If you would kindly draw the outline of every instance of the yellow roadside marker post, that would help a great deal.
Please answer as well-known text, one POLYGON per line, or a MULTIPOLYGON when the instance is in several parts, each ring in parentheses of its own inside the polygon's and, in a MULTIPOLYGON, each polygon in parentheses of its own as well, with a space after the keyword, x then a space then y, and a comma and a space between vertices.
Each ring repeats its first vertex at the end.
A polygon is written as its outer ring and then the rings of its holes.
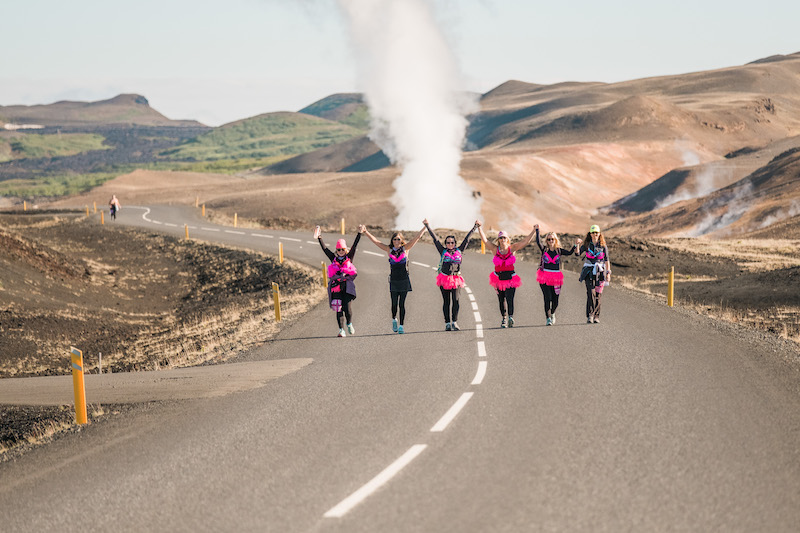
POLYGON ((273 282, 272 284, 273 292, 273 297, 275 313, 275 318, 276 322, 281 322, 280 301, 280 295, 279 288, 278 284, 273 282))
POLYGON ((235 228, 238 227, 238 213, 235 213, 234 216, 234 226, 235 228))
POLYGON ((321 262, 322 267, 323 281, 323 287, 327 288, 328 284, 328 277, 327 268, 325 262, 321 262))
POLYGON ((86 215, 88 218, 89 214, 89 210, 88 205, 85 206, 86 215))
POLYGON ((189 237, 188 224, 185 224, 185 239, 188 240, 189 240, 189 237))
POLYGON ((343 216, 341 219, 341 234, 344 235, 345 235, 345 220, 343 216))
POLYGON ((481 242, 481 254, 485 254, 485 244, 482 239, 481 242))
POLYGON ((279 243, 279 262, 282 264, 284 261, 283 242, 279 243))
POLYGON ((96 202, 97 201, 93 202, 93 212, 96 213, 97 213, 97 209, 96 202))
POLYGON ((101 211, 101 225, 104 225, 104 211, 101 211))
POLYGON ((196 201, 195 206, 196 208, 199 207, 199 197, 196 197, 196 201))
POLYGON ((88 424, 88 420, 85 395, 84 377, 83 368, 82 351, 74 347, 71 347, 71 365, 73 378, 76 418, 76 423, 81 425, 88 424))
POLYGON ((204 203, 202 206, 202 216, 205 217, 206 215, 206 208, 204 203))
POLYGON ((667 304, 669 307, 673 307, 674 299, 674 266, 672 266, 669 274, 668 285, 667 300, 667 304))
POLYGON ((24 199, 23 204, 23 210, 26 211, 27 211, 27 203, 24 199))

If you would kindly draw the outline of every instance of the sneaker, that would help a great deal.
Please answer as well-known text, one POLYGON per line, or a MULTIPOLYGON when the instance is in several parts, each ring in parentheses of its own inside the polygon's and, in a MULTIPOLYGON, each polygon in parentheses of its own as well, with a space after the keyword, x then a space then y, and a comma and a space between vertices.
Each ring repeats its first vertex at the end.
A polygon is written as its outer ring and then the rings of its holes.
POLYGON ((546 320, 546 326, 550 326, 554 323, 553 322, 551 317, 547 317, 546 320))
POLYGON ((512 316, 509 316, 508 319, 508 326, 509 328, 514 327, 515 322, 512 316))
POLYGON ((455 331, 460 331, 460 327, 458 326, 457 322, 452 322, 452 330, 455 331))
POLYGON ((445 331, 450 331, 452 330, 451 323, 447 322, 445 327, 445 331))
POLYGON ((592 324, 593 322, 593 317, 589 316, 588 318, 587 316, 587 324, 592 324))
POLYGON ((500 327, 502 328, 506 328, 507 326, 507 320, 505 316, 503 316, 501 322, 500 327))
POLYGON ((354 327, 352 323, 348 323, 347 326, 348 332, 352 335, 353 335, 355 331, 354 327))
POLYGON ((556 321, 556 316, 553 314, 551 317, 551 324, 554 325, 556 321))
POLYGON ((398 332, 398 323, 396 319, 393 319, 392 322, 392 331, 394 332, 398 332))
POLYGON ((346 333, 344 329, 340 329, 338 335, 338 337, 346 337, 346 333))
POLYGON ((404 333, 404 329, 403 325, 399 325, 397 331, 398 334, 402 334, 404 333))
POLYGON ((594 323, 600 323, 599 317, 594 317, 594 323))

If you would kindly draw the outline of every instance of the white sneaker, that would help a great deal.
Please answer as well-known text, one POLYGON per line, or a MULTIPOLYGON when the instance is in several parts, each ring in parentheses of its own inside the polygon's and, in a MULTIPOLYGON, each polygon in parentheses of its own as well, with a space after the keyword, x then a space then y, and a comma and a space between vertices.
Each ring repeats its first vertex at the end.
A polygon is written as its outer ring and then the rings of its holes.
POLYGON ((353 335, 355 331, 354 327, 352 323, 348 323, 347 326, 348 332, 352 335, 353 335))
POLYGON ((513 316, 509 316, 508 319, 508 327, 510 328, 514 327, 515 322, 513 318, 513 316))
POLYGON ((506 328, 507 326, 507 320, 505 316, 503 316, 502 319, 500 327, 502 328, 506 328))
POLYGON ((338 337, 346 337, 346 333, 344 329, 340 329, 338 335, 338 337))
POLYGON ((457 323, 458 322, 452 322, 451 327, 453 331, 460 331, 460 329, 457 323))
POLYGON ((553 326, 556 322, 556 317, 554 313, 551 317, 551 323, 553 326))

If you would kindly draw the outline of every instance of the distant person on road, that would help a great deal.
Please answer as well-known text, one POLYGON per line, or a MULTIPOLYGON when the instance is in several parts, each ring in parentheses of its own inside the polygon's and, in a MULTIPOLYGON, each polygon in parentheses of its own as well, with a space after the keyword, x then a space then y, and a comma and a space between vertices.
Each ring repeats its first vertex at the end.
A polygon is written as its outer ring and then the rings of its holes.
POLYGON ((358 227, 358 233, 353 242, 352 247, 348 249, 344 239, 337 239, 335 253, 329 250, 322 239, 320 226, 316 226, 314 236, 318 241, 323 251, 331 262, 328 268, 328 293, 330 306, 336 312, 337 322, 339 329, 338 337, 346 337, 346 333, 354 334, 355 330, 352 321, 352 300, 356 299, 356 293, 354 281, 357 275, 357 269, 352 262, 361 234, 365 229, 363 225, 358 227))
POLYGON ((443 246, 429 225, 426 218, 423 223, 430 234, 437 249, 440 254, 440 260, 437 272, 436 284, 440 289, 443 299, 443 311, 446 331, 460 331, 457 320, 460 307, 459 298, 461 288, 465 286, 464 278, 459 274, 462 261, 462 252, 466 250, 472 233, 478 228, 480 222, 476 221, 474 226, 470 229, 460 246, 456 247, 456 239, 454 235, 448 235, 443 246))
POLYGON ((481 239, 490 250, 495 254, 493 258, 494 270, 489 276, 489 283, 495 289, 498 296, 499 308, 501 315, 501 328, 514 327, 514 300, 516 288, 521 287, 521 279, 515 272, 514 265, 516 261, 515 253, 529 244, 533 239, 536 228, 532 230, 523 240, 517 242, 512 245, 508 235, 505 231, 499 231, 496 242, 489 241, 482 228, 481 223, 477 223, 481 239))
POLYGON ((578 255, 585 254, 585 261, 579 279, 585 282, 587 293, 586 314, 588 323, 600 323, 599 317, 601 306, 601 295, 605 284, 610 283, 610 263, 607 245, 598 225, 592 225, 586 237, 585 243, 580 247, 578 255))
POLYGON ((405 303, 408 292, 412 291, 408 267, 408 254, 426 231, 423 227, 418 234, 407 243, 400 232, 395 232, 391 238, 391 244, 387 245, 382 243, 371 234, 368 230, 364 229, 364 234, 380 249, 388 253, 390 266, 389 283, 391 302, 392 324, 392 330, 400 334, 404 334, 404 321, 406 312, 405 303), (398 321, 398 310, 399 312, 399 324, 398 321))
POLYGON ((562 249, 560 239, 556 233, 550 231, 545 237, 545 245, 542 244, 540 239, 539 224, 534 226, 536 233, 535 237, 536 243, 542 253, 539 267, 537 271, 537 279, 543 294, 547 327, 555 323, 556 318, 555 313, 559 303, 559 298, 564 277, 562 270, 561 257, 571 255, 577 252, 582 241, 578 239, 571 249, 562 249))
POLYGON ((116 195, 112 195, 112 197, 109 202, 110 214, 110 219, 116 219, 116 214, 121 208, 119 201, 116 195))

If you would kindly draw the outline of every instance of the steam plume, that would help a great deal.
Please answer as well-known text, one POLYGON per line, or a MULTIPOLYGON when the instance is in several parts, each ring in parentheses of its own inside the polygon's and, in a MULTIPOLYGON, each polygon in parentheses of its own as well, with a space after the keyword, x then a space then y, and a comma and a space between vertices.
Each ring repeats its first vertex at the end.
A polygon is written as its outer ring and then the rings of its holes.
POLYGON ((388 157, 404 169, 394 183, 395 193, 392 199, 398 211, 396 226, 403 229, 417 228, 427 216, 435 226, 460 228, 470 226, 479 215, 480 203, 460 176, 461 149, 467 124, 464 116, 471 106, 459 86, 459 79, 453 55, 435 21, 432 5, 427 0, 338 0, 347 20, 358 61, 361 81, 373 121, 370 138, 381 147, 388 157))

